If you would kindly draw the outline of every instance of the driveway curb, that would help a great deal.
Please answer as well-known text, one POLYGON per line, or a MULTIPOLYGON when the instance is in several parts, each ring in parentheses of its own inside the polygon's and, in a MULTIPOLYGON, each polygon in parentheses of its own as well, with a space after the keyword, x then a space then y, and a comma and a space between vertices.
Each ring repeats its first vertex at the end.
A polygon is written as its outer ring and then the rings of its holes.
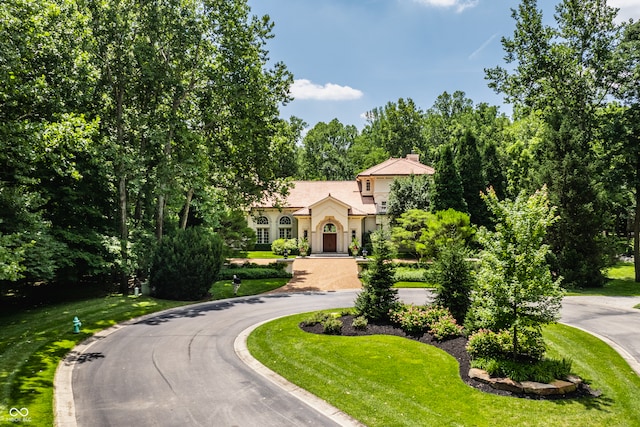
POLYGON ((316 396, 290 382, 265 366, 252 356, 247 347, 247 338, 255 329, 264 324, 279 318, 278 317, 257 323, 243 330, 237 337, 234 342, 234 349, 238 357, 255 372, 258 373, 290 394, 295 397, 333 421, 345 427, 364 427, 365 425, 359 422, 343 412, 316 396))

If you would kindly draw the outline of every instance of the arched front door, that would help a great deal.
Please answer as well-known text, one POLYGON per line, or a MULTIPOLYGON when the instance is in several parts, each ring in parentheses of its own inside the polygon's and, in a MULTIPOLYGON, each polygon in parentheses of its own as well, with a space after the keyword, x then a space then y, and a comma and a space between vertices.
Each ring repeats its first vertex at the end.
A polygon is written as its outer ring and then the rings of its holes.
POLYGON ((337 252, 337 229, 334 223, 327 223, 323 228, 323 252, 337 252))

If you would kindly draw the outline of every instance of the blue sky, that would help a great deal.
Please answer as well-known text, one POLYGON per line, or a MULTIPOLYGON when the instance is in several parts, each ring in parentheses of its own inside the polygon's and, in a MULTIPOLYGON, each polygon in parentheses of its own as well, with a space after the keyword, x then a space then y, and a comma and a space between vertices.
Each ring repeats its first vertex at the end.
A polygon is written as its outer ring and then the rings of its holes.
MULTIPOLYGON (((501 111, 510 114, 510 106, 503 105, 502 97, 488 88, 483 69, 504 64, 501 36, 511 37, 515 25, 510 9, 518 6, 517 0, 248 0, 253 14, 270 16, 275 25, 273 31, 275 37, 267 43, 271 61, 283 61, 296 78, 292 90, 295 100, 281 108, 281 116, 286 119, 293 115, 302 118, 311 128, 320 121, 328 122, 336 118, 344 124, 352 124, 361 129, 365 124, 364 113, 400 98, 412 98, 420 109, 426 110, 432 106, 437 96, 444 92, 464 91, 475 103, 483 102, 501 106, 501 111)), ((609 4, 621 9, 620 18, 640 18, 640 0, 609 0, 609 4)), ((551 23, 554 7, 560 0, 539 0, 538 5, 551 23)))

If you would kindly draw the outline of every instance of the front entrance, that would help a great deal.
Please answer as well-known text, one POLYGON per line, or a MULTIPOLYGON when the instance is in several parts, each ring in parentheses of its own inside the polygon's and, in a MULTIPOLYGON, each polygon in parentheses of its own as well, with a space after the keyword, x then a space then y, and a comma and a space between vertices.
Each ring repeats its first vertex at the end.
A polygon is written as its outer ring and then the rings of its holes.
POLYGON ((337 252, 337 229, 335 225, 331 223, 329 223, 324 226, 323 231, 323 252, 337 252))
POLYGON ((337 235, 335 234, 323 234, 323 252, 336 252, 337 250, 337 235))

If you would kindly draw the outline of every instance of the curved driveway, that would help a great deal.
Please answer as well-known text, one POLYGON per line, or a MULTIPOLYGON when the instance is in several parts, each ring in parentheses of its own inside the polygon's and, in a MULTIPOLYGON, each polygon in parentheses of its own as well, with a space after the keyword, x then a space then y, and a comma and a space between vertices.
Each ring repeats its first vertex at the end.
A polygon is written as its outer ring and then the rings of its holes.
MULTIPOLYGON (((323 309, 352 306, 358 290, 333 292, 315 292, 267 295, 199 304, 149 316, 96 339, 67 359, 62 375, 71 376, 73 390, 66 396, 56 388, 56 401, 67 416, 58 419, 64 425, 99 426, 143 425, 148 426, 298 426, 302 425, 327 426, 351 424, 347 416, 319 411, 256 373, 241 361, 234 351, 234 340, 246 328, 266 320, 294 313, 323 309)), ((573 297, 566 300, 562 310, 563 322, 592 331, 625 347, 627 353, 639 359, 637 335, 640 330, 640 312, 631 310, 634 300, 628 300, 622 305, 597 303, 603 298, 573 297)), ((405 302, 421 304, 427 299, 423 289, 402 289, 400 295, 405 302)))
POLYGON ((561 315, 561 322, 584 330, 597 336, 617 350, 635 371, 640 376, 640 310, 632 308, 640 303, 640 297, 610 297, 588 296, 564 297, 561 315))

